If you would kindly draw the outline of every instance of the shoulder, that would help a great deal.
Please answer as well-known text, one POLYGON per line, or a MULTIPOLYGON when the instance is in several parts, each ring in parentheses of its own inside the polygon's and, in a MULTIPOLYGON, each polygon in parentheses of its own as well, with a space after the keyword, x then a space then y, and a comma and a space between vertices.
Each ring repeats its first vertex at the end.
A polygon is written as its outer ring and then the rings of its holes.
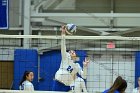
POLYGON ((109 89, 108 89, 103 92, 101 93, 107 93, 109 89))
POLYGON ((34 85, 32 83, 28 81, 24 81, 23 84, 26 85, 34 85))
POLYGON ((79 63, 75 63, 76 65, 76 66, 80 67, 80 64, 79 63))
POLYGON ((133 93, 136 93, 138 89, 139 88, 134 88, 133 91, 133 93))
POLYGON ((69 59, 71 59, 71 57, 69 53, 67 51, 66 53, 66 57, 69 59))

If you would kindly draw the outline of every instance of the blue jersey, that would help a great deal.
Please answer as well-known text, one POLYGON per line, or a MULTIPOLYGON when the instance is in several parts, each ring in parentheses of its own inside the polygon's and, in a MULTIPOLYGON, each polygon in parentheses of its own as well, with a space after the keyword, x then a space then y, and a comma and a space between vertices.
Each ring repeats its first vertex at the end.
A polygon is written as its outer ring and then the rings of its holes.
MULTIPOLYGON (((109 89, 108 89, 103 92, 101 93, 108 93, 109 89)), ((118 91, 116 89, 114 93, 121 93, 118 91)))

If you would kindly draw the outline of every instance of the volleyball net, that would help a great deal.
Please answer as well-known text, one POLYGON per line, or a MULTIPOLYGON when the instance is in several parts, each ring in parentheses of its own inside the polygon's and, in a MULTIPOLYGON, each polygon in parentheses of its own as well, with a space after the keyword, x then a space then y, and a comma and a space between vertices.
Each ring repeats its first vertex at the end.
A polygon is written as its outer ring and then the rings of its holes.
MULTIPOLYGON (((138 52, 140 49, 140 37, 131 37, 111 36, 66 36, 66 42, 67 50, 76 50, 78 54, 78 56, 82 58, 87 56, 88 55, 90 57, 91 61, 89 65, 88 66, 88 70, 86 84, 87 89, 89 93, 95 93, 95 91, 99 91, 101 92, 105 90, 106 89, 110 88, 117 76, 122 76, 127 82, 128 86, 126 90, 126 93, 132 93, 132 89, 133 89, 136 83, 135 82, 136 74, 138 73, 137 68, 140 68, 137 66, 135 66, 137 60, 136 52, 139 56, 138 52)), ((35 72, 35 85, 34 85, 36 89, 45 90, 50 90, 52 86, 52 82, 49 80, 53 80, 55 71, 54 69, 59 67, 59 65, 55 63, 61 59, 62 58, 58 59, 56 55, 60 55, 61 40, 61 36, 54 36, 32 35, 0 35, 0 61, 1 59, 0 66, 0 89, 16 89, 23 74, 23 71, 28 69, 36 71, 35 72), (27 50, 36 50, 37 54, 36 58, 32 57, 34 59, 28 59, 28 56, 31 55, 27 50), (27 53, 20 51, 21 52, 17 54, 14 52, 18 49, 25 49, 27 53), (34 60, 37 59, 37 61, 31 61, 34 60), (49 68, 49 72, 48 70, 47 68, 49 68), (51 63, 54 62, 54 64, 51 63), (6 64, 3 63, 5 62, 6 64), (40 86, 42 87, 37 87, 40 86)), ((0 90, 1 93, 24 93, 21 91, 13 91, 0 90)), ((55 93, 53 92, 42 92, 45 93, 55 93)), ((39 92, 34 92, 37 93, 41 93, 39 92)))

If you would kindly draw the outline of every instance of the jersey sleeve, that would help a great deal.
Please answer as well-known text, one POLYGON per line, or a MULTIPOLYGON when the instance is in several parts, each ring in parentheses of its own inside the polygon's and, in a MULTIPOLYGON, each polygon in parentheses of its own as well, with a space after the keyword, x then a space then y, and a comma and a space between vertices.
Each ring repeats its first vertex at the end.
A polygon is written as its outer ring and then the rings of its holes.
POLYGON ((24 85, 24 90, 30 91, 34 91, 34 87, 32 83, 27 83, 25 84, 24 85))
POLYGON ((134 89, 133 89, 132 93, 137 93, 137 88, 136 88, 134 89))
POLYGON ((79 73, 82 77, 82 78, 86 79, 87 77, 87 67, 83 67, 83 70, 77 62, 78 71, 78 75, 79 73))
POLYGON ((108 91, 108 89, 103 92, 101 93, 107 93, 108 91))

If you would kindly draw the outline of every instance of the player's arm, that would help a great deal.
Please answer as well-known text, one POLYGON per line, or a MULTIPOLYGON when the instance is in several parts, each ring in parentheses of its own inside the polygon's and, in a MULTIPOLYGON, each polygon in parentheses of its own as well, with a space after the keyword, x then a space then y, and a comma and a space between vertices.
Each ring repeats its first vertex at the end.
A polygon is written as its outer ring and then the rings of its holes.
POLYGON ((82 78, 86 79, 87 77, 87 67, 83 67, 83 69, 81 68, 79 64, 78 65, 78 72, 81 76, 82 78))
POLYGON ((134 89, 133 89, 132 93, 137 93, 138 90, 136 88, 134 89))
POLYGON ((85 59, 83 63, 83 71, 79 64, 78 65, 78 72, 82 77, 82 78, 86 79, 87 77, 87 67, 89 63, 90 60, 86 58, 85 59))
POLYGON ((61 31, 62 29, 61 36, 61 50, 62 62, 65 62, 66 58, 66 45, 65 34, 66 30, 65 26, 62 26, 61 31))
POLYGON ((80 84, 83 90, 83 93, 88 93, 86 87, 84 80, 81 78, 80 80, 80 84))

